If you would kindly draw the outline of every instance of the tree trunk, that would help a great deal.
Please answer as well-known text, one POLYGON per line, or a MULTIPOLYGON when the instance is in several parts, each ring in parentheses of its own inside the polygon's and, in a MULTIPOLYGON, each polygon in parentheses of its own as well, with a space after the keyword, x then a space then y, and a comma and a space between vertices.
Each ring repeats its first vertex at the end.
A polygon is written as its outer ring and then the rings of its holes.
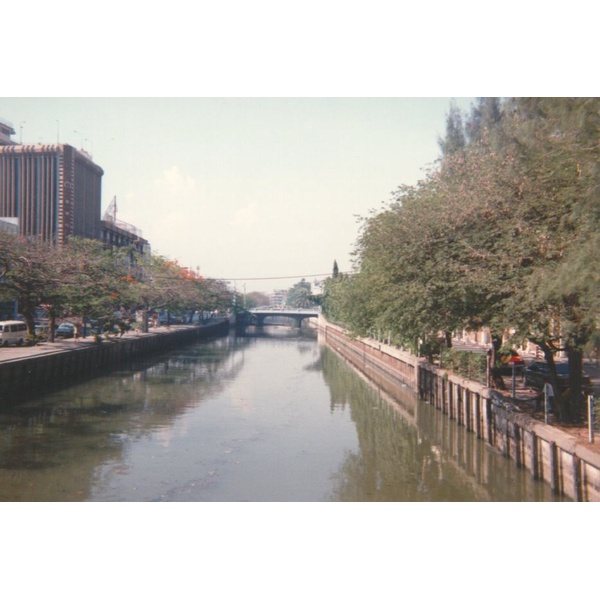
POLYGON ((28 306, 22 308, 22 313, 26 324, 28 333, 31 336, 35 336, 35 326, 34 313, 34 309, 28 306))
POLYGON ((493 388, 504 391, 507 389, 500 371, 496 366, 496 356, 502 345, 502 336, 495 334, 491 334, 492 342, 491 355, 489 356, 490 366, 490 372, 491 384, 493 388))
POLYGON ((567 402, 569 409, 569 422, 576 423, 580 421, 582 417, 583 409, 583 352, 578 348, 568 346, 566 348, 569 366, 569 389, 567 390, 568 398, 567 402))
POLYGON ((568 400, 561 395, 556 372, 556 366, 554 357, 555 349, 549 344, 545 343, 543 342, 538 342, 538 346, 543 350, 545 360, 548 366, 550 381, 554 394, 552 404, 555 415, 560 422, 569 422, 570 416, 569 404, 568 400))
POLYGON ((445 347, 448 348, 452 348, 452 332, 448 331, 445 331, 444 333, 445 343, 445 347))
POLYGON ((56 313, 52 310, 50 311, 49 312, 49 332, 48 336, 49 342, 53 343, 55 340, 56 318, 56 313))

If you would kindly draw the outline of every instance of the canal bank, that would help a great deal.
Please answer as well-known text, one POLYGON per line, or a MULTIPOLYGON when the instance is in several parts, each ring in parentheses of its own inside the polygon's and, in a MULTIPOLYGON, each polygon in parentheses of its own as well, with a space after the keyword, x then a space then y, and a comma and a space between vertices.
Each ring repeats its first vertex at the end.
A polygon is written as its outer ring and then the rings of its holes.
POLYGON ((18 396, 57 386, 68 385, 74 381, 93 376, 126 363, 134 359, 160 352, 179 346, 215 336, 224 335, 229 331, 229 320, 224 320, 201 326, 184 325, 156 328, 147 333, 130 332, 121 337, 116 336, 98 342, 91 338, 65 340, 28 347, 8 347, 0 348, 0 403, 9 403, 18 396))
POLYGON ((510 396, 453 374, 407 352, 374 340, 349 337, 343 329, 330 323, 321 315, 319 321, 319 328, 322 339, 366 375, 376 380, 379 385, 385 387, 386 377, 392 385, 399 381, 417 393, 420 400, 429 403, 470 432, 519 466, 528 470, 533 478, 547 482, 555 493, 579 501, 600 501, 600 449, 597 442, 593 445, 556 427, 552 427, 521 412, 510 396))

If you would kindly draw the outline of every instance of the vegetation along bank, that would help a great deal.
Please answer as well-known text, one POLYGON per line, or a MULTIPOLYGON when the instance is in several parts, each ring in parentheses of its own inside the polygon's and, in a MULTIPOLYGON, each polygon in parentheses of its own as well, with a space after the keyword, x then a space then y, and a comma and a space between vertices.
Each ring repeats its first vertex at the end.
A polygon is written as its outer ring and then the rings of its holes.
POLYGON ((600 353, 600 98, 481 98, 466 115, 455 108, 449 111, 445 136, 440 141, 441 157, 415 186, 399 186, 383 209, 364 218, 356 244, 354 270, 350 275, 335 274, 326 281, 322 308, 330 321, 339 323, 356 335, 385 339, 420 354, 449 343, 455 331, 489 331, 493 352, 528 343, 535 344, 546 359, 554 392, 556 415, 562 423, 576 424, 585 418, 583 361, 600 353), (570 385, 565 394, 561 392, 555 366, 558 358, 569 361, 570 385))

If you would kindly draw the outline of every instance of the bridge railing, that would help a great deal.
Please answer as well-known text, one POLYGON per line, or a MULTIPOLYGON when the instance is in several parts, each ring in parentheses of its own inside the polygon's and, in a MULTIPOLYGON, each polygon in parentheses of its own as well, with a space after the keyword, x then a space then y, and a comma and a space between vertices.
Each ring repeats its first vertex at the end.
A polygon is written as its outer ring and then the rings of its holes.
POLYGON ((254 308, 249 310, 249 312, 254 314, 259 313, 264 314, 268 313, 279 314, 312 314, 316 315, 320 314, 320 307, 310 308, 300 308, 296 309, 290 308, 282 308, 270 307, 268 308, 254 308))

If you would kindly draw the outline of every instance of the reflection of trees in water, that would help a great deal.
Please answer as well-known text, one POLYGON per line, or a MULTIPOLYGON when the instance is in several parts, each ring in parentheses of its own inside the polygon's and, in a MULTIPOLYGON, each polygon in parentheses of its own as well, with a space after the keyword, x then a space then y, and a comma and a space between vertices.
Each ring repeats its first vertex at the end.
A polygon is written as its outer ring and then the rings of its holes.
POLYGON ((222 383, 229 380, 237 374, 243 365, 243 350, 250 344, 246 340, 229 337, 206 344, 199 344, 169 353, 159 362, 142 370, 138 377, 156 386, 171 386, 175 387, 199 383, 210 383, 212 392, 222 389, 222 383))
POLYGON ((107 461, 118 462, 126 448, 126 441, 142 437, 171 424, 184 411, 223 389, 236 375, 243 366, 243 350, 247 342, 233 338, 223 338, 173 351, 161 357, 132 363, 130 367, 23 404, 0 411, 0 501, 42 501, 87 499, 94 469, 107 461))
POLYGON ((352 419, 356 425, 360 450, 358 454, 352 453, 346 459, 340 471, 335 500, 356 501, 419 500, 416 456, 417 452, 418 438, 416 429, 400 419, 395 419, 393 413, 379 397, 377 391, 355 374, 328 347, 322 347, 323 363, 323 374, 331 394, 331 408, 350 406, 352 419))
MULTIPOLYGON (((322 347, 323 376, 330 389, 332 409, 349 405, 352 418, 356 425, 360 451, 348 455, 336 477, 338 481, 332 500, 349 501, 421 501, 550 500, 551 495, 547 486, 533 481, 524 470, 520 470, 509 461, 488 451, 474 436, 447 419, 446 415, 418 401, 411 392, 413 406, 411 411, 405 392, 401 402, 381 388, 361 378, 328 347, 322 347)), ((390 382, 391 389, 398 385, 390 382)))

